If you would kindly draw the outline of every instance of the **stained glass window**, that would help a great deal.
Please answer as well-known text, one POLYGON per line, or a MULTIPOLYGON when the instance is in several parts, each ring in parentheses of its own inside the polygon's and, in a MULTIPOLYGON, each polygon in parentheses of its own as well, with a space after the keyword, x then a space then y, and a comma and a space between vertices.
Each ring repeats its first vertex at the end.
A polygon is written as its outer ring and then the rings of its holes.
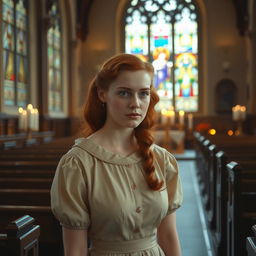
POLYGON ((155 70, 154 85, 160 97, 160 101, 156 107, 157 110, 168 109, 173 109, 176 111, 183 110, 189 112, 193 112, 198 111, 198 93, 199 89, 198 84, 198 22, 197 7, 192 0, 160 0, 156 1, 150 0, 131 0, 127 7, 125 18, 125 51, 139 56, 141 59, 150 61, 153 65, 155 70))
POLYGON ((58 1, 53 1, 51 7, 49 8, 50 26, 47 33, 48 63, 48 83, 49 87, 48 96, 49 102, 48 106, 50 112, 63 112, 63 94, 62 81, 61 79, 62 75, 62 71, 61 64, 62 66, 61 45, 61 28, 59 8, 58 1))
POLYGON ((2 40, 3 50, 3 68, 4 78, 3 82, 4 100, 4 105, 9 106, 26 106, 28 99, 28 28, 27 0, 20 0, 16 1, 12 0, 2 0, 2 15, 3 23, 2 21, 3 30, 2 28, 3 34, 2 40))

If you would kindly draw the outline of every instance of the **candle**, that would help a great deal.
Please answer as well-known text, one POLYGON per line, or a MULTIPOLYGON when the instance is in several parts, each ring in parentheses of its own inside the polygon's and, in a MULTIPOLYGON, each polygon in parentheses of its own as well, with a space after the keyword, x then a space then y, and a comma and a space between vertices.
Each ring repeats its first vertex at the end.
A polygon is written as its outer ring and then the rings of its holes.
POLYGON ((245 106, 241 106, 240 109, 240 116, 241 120, 245 120, 246 118, 246 107, 245 106))
POLYGON ((172 109, 170 112, 170 124, 173 125, 175 124, 175 113, 172 109))
POLYGON ((182 110, 180 110, 179 113, 179 122, 182 127, 184 124, 184 116, 185 112, 182 110))
POLYGON ((27 117, 27 111, 25 110, 23 110, 22 115, 22 129, 26 131, 27 129, 28 122, 27 117))
POLYGON ((23 130, 23 121, 24 123, 23 118, 22 112, 23 114, 23 108, 21 107, 19 107, 18 112, 18 126, 19 130, 23 130))
POLYGON ((32 126, 33 121, 32 120, 33 117, 32 116, 33 105, 32 104, 28 104, 27 107, 27 127, 28 129, 32 129, 31 124, 32 126))
POLYGON ((245 106, 237 105, 233 107, 232 108, 232 117, 234 121, 242 121, 246 119, 246 108, 245 106))
POLYGON ((34 111, 35 125, 34 129, 36 130, 34 131, 39 131, 39 113, 37 108, 35 108, 34 111))
POLYGON ((161 112, 161 120, 162 124, 166 124, 167 122, 167 115, 166 114, 167 110, 166 109, 162 109, 161 112))
POLYGON ((189 113, 191 114, 188 114, 188 129, 191 129, 189 130, 193 129, 193 114, 189 113))

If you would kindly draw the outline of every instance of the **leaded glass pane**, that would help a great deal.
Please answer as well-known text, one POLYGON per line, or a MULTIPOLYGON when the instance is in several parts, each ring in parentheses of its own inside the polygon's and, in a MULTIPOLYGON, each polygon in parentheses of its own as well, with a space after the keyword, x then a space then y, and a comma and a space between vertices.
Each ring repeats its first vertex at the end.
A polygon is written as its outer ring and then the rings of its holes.
POLYGON ((182 14, 182 19, 175 23, 174 29, 175 35, 175 100, 175 106, 176 110, 193 111, 198 111, 198 70, 197 39, 197 23, 190 19, 190 13, 188 9, 184 7, 182 14))
POLYGON ((4 49, 3 59, 4 81, 3 83, 4 87, 4 104, 8 106, 25 106, 27 103, 28 84, 27 73, 28 75, 27 49, 28 45, 27 40, 27 26, 28 22, 27 11, 25 5, 26 0, 12 1, 14 0, 3 0, 3 16, 3 40, 2 44, 4 49))
POLYGON ((48 53, 48 78, 49 90, 48 94, 49 104, 49 112, 61 112, 63 109, 63 89, 61 85, 61 38, 60 21, 57 2, 55 2, 51 7, 49 11, 49 15, 51 18, 51 22, 52 26, 49 29, 47 33, 48 53))
POLYGON ((157 110, 166 109, 170 108, 170 104, 173 105, 172 98, 173 100, 173 86, 171 76, 172 76, 171 71, 173 64, 171 56, 172 52, 173 52, 172 47, 172 31, 170 23, 166 22, 164 12, 158 12, 157 19, 155 23, 151 24, 150 28, 151 28, 150 32, 151 38, 150 37, 151 43, 151 55, 153 58, 152 64, 153 64, 155 72, 154 85, 160 98, 160 102, 156 106, 157 110))
POLYGON ((3 3, 3 8, 2 6, 3 11, 2 16, 3 14, 3 21, 5 21, 5 22, 10 24, 14 24, 14 11, 13 6, 14 8, 14 4, 13 0, 4 0, 3 3))
POLYGON ((160 97, 160 101, 156 107, 157 110, 168 109, 173 109, 176 111, 182 110, 192 112, 198 110, 198 46, 197 9, 192 0, 160 0, 156 1, 150 0, 132 0, 127 7, 127 12, 125 18, 125 52, 135 54, 145 60, 151 61, 154 67, 155 71, 154 85, 160 97))
POLYGON ((126 34, 126 52, 129 53, 134 54, 138 56, 142 59, 144 60, 148 60, 148 28, 146 24, 142 23, 141 22, 141 17, 139 12, 135 11, 132 17, 127 18, 127 24, 125 28, 126 34))

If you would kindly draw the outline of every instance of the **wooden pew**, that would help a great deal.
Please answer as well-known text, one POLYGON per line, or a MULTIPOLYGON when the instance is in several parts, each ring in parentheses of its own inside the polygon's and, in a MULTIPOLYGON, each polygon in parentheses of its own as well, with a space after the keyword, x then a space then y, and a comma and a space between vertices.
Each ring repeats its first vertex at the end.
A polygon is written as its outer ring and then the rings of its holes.
POLYGON ((0 213, 1 219, 8 221, 18 215, 25 214, 30 214, 35 217, 39 225, 42 227, 40 239, 40 255, 54 256, 63 255, 61 229, 60 225, 53 215, 50 208, 50 188, 51 182, 61 155, 65 154, 73 141, 69 139, 66 144, 64 139, 57 143, 51 143, 37 147, 23 149, 15 149, 3 151, 9 153, 0 155, 0 213))
POLYGON ((246 246, 245 242, 248 235, 248 231, 252 225, 256 222, 256 163, 255 166, 254 173, 243 175, 244 168, 243 168, 235 162, 231 162, 227 164, 228 178, 228 192, 227 221, 228 219, 227 228, 227 256, 246 256, 246 246))
POLYGON ((22 148, 37 145, 44 143, 48 143, 52 141, 54 136, 54 133, 50 131, 46 131, 48 132, 31 132, 30 134, 22 133, 10 135, 1 135, 0 138, 0 148, 5 149, 18 148, 22 148))
POLYGON ((246 240, 246 245, 248 256, 256 256, 256 225, 254 225, 252 226, 253 236, 247 237, 246 240))
POLYGON ((22 217, 13 221, 5 228, 6 234, 0 234, 0 242, 1 240, 0 247, 1 255, 16 256, 38 256, 39 241, 40 229, 39 225, 34 225, 35 219, 30 216, 26 215, 22 217))
POLYGON ((22 215, 30 214, 36 221, 35 223, 41 227, 39 241, 39 255, 56 256, 63 256, 63 249, 61 228, 60 224, 52 214, 50 206, 43 206, 21 205, 0 205, 0 214, 1 218, 0 227, 0 232, 4 232, 5 225, 2 223, 8 223, 13 219, 17 218, 22 215))
POLYGON ((197 156, 197 161, 199 180, 201 188, 202 195, 203 195, 209 227, 211 228, 213 236, 213 243, 218 255, 226 255, 226 215, 227 191, 226 180, 227 176, 225 171, 221 172, 218 176, 217 170, 226 170, 226 165, 228 160, 223 151, 218 153, 219 162, 218 164, 216 155, 220 148, 221 148, 228 152, 229 160, 236 159, 245 159, 247 163, 252 158, 256 158, 256 140, 251 136, 247 136, 245 139, 240 137, 229 138, 225 136, 218 137, 204 136, 194 132, 195 138, 195 145, 197 156), (212 143, 212 141, 218 143, 218 146, 212 143), (209 199, 208 202, 204 199, 209 199), (205 195, 202 193, 208 193, 205 195), (211 141, 209 140, 214 137, 211 141), (224 139, 227 138, 227 141, 224 139))
POLYGON ((3 189, 50 189, 52 182, 52 178, 36 178, 12 177, 0 177, 0 188, 3 189))

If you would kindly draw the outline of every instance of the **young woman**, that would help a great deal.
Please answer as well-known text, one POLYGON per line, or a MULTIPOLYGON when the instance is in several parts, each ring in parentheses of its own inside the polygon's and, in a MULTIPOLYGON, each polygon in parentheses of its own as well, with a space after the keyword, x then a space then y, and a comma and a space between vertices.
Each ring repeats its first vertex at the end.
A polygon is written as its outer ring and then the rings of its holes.
POLYGON ((176 228, 175 211, 182 203, 182 191, 178 171, 177 163, 173 156, 164 149, 154 144, 150 131, 154 123, 154 107, 159 99, 153 88, 152 83, 154 71, 152 65, 130 54, 119 54, 106 61, 92 82, 84 110, 84 117, 87 123, 87 127, 84 137, 77 140, 71 150, 62 157, 58 166, 51 189, 51 200, 53 212, 62 225, 65 256, 104 255, 158 255, 181 256, 181 251, 176 228), (89 250, 87 243, 88 237, 91 242, 89 250))

